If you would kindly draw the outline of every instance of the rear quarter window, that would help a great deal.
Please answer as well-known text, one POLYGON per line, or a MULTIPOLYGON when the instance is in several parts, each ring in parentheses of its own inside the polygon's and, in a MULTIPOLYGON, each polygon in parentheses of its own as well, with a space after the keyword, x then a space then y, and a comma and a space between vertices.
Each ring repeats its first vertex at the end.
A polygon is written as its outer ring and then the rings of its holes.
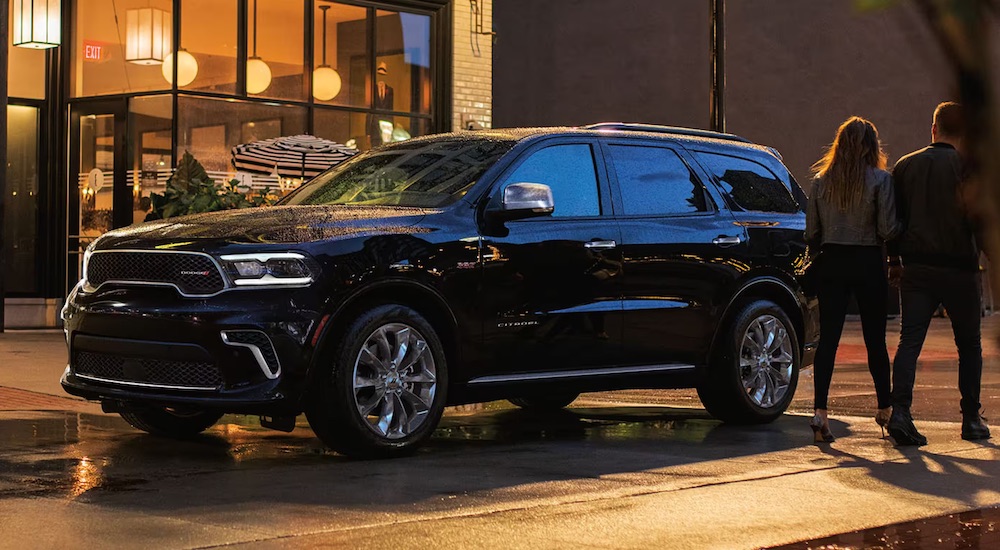
POLYGON ((703 152, 692 152, 707 171, 713 175, 732 206, 745 211, 792 213, 800 211, 800 206, 793 196, 787 185, 770 170, 757 162, 727 155, 703 152))

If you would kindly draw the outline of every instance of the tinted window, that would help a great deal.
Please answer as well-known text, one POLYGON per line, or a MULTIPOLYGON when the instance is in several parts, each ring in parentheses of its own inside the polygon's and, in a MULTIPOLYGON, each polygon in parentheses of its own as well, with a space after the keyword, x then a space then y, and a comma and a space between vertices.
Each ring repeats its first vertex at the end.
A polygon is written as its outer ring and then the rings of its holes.
POLYGON ((318 176, 282 200, 280 204, 326 205, 391 205, 421 207, 441 207, 459 200, 490 166, 513 147, 514 142, 466 139, 453 141, 426 141, 406 142, 359 155, 318 176))
POLYGON ((705 192, 700 182, 678 155, 671 149, 656 147, 612 145, 612 149, 615 170, 621 191, 625 215, 682 214, 705 212, 708 208, 705 192))
POLYGON ((799 210, 799 206, 789 191, 787 186, 769 170, 758 163, 724 155, 705 153, 696 153, 697 157, 707 170, 712 173, 719 182, 723 190, 739 208, 748 211, 758 211, 788 213, 793 213, 799 210))
POLYGON ((547 184, 552 190, 555 207, 553 216, 569 217, 574 216, 600 216, 600 204, 594 158, 590 145, 582 144, 550 146, 534 153, 507 178, 506 183, 520 183, 525 182, 547 184))

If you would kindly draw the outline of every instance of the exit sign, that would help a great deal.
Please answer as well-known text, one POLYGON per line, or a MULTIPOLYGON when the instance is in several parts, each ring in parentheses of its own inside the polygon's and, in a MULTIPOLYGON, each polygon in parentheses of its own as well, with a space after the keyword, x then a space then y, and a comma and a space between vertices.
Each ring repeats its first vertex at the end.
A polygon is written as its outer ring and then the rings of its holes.
POLYGON ((100 62, 108 58, 107 46, 104 44, 99 42, 84 40, 83 43, 83 55, 85 61, 94 62, 100 62))

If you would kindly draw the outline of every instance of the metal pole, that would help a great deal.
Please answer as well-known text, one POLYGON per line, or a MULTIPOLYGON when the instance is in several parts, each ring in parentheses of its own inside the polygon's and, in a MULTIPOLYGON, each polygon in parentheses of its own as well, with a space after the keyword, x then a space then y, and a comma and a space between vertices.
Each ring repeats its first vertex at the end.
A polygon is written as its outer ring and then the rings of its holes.
POLYGON ((725 0, 710 0, 711 24, 710 36, 711 58, 710 122, 710 129, 714 131, 726 132, 725 108, 725 0))
POLYGON ((8 39, 9 17, 9 5, 7 1, 0 1, 0 99, 0 141, 0 333, 4 332, 5 318, 4 312, 5 292, 4 232, 3 221, 5 217, 4 212, 7 178, 7 144, 8 64, 8 39))

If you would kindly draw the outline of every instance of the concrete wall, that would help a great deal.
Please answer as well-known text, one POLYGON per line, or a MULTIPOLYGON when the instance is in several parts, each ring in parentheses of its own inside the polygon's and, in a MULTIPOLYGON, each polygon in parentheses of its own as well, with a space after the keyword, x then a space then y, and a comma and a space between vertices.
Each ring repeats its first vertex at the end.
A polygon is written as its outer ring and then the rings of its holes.
MULTIPOLYGON (((918 14, 905 1, 886 11, 858 13, 850 0, 804 2, 800 0, 734 1, 727 2, 727 130, 780 149, 791 172, 808 190, 809 168, 832 138, 838 125, 851 114, 870 118, 879 129, 891 161, 928 143, 931 113, 936 103, 953 98, 947 67, 918 14)), ((496 126, 575 124, 604 120, 636 121, 706 128, 709 122, 709 1, 651 0, 496 0, 495 14, 498 39, 495 52, 494 99, 496 126)))
MULTIPOLYGON (((467 129, 471 121, 475 127, 488 128, 492 126, 493 118, 492 100, 493 60, 493 45, 491 36, 483 35, 478 37, 478 57, 474 51, 470 30, 473 24, 469 0, 455 0, 452 7, 454 16, 453 85, 453 99, 452 130, 467 129)), ((479 4, 483 14, 483 30, 487 32, 492 31, 493 17, 493 0, 480 0, 479 4)))

